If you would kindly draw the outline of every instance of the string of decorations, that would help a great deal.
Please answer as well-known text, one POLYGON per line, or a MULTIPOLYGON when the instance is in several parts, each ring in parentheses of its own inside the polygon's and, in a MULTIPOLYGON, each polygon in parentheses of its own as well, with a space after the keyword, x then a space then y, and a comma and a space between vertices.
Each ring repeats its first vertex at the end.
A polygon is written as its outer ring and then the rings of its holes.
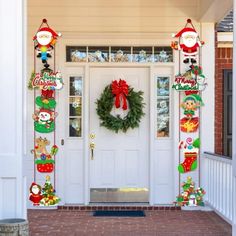
POLYGON ((55 143, 56 135, 56 130, 55 119, 58 114, 55 110, 57 103, 55 97, 56 97, 55 93, 63 87, 63 80, 60 72, 55 71, 55 47, 58 37, 62 35, 54 31, 48 24, 47 20, 43 18, 41 25, 33 38, 34 42, 34 69, 28 84, 28 88, 34 90, 34 112, 32 116, 34 123, 34 149, 31 151, 34 155, 34 182, 31 184, 30 189, 29 199, 33 204, 35 206, 52 206, 57 204, 60 200, 60 198, 56 196, 55 189, 56 177, 55 173, 56 155, 58 151, 58 147, 55 143), (45 179, 45 182, 43 188, 39 183, 38 185, 37 173, 41 173, 45 179), (38 73, 36 66, 36 58, 40 58, 42 67, 38 73), (50 68, 49 60, 50 58, 54 59, 54 69, 50 68), (53 141, 50 141, 46 134, 53 133, 53 141), (54 184, 51 183, 51 174, 54 173, 54 184), (36 90, 39 95, 36 97, 36 90), (53 143, 52 146, 49 145, 53 143))
MULTIPOLYGON (((204 104, 200 93, 205 90, 207 85, 205 77, 201 66, 197 64, 197 57, 200 51, 200 48, 205 44, 200 38, 190 19, 188 19, 183 29, 182 29, 177 33, 172 35, 173 38, 178 38, 178 41, 173 41, 171 44, 172 49, 177 50, 182 54, 183 58, 182 62, 187 68, 184 73, 181 73, 181 66, 180 55, 179 58, 179 74, 175 76, 175 79, 172 88, 184 96, 180 106, 183 110, 183 116, 180 120, 180 131, 178 132, 188 133, 189 137, 184 141, 180 140, 179 145, 179 150, 182 150, 184 159, 182 163, 179 163, 178 167, 179 175, 195 171, 199 168, 200 173, 200 164, 198 168, 199 159, 200 140, 199 135, 200 131, 200 119, 196 114, 204 104)), ((175 203, 181 206, 191 206, 204 205, 203 200, 204 190, 200 188, 195 189, 195 184, 192 180, 192 177, 187 177, 187 181, 182 184, 183 192, 178 195, 175 203)))

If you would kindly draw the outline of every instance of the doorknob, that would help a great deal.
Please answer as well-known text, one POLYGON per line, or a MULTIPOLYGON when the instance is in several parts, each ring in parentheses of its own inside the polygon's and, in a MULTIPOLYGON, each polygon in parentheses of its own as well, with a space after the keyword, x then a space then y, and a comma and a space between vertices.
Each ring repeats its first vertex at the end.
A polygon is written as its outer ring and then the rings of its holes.
POLYGON ((91 160, 94 160, 94 153, 95 143, 93 142, 90 143, 91 155, 91 160))

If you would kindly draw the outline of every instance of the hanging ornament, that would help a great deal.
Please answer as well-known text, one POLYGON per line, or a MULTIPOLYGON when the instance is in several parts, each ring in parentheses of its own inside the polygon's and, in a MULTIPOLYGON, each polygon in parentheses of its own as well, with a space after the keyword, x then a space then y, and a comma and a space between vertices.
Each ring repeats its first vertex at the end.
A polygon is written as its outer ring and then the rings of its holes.
POLYGON ((60 90, 63 86, 63 81, 62 76, 60 72, 45 72, 41 73, 34 73, 33 75, 33 79, 31 76, 31 85, 30 87, 39 89, 44 90, 60 90))
POLYGON ((43 188, 42 189, 42 195, 43 197, 40 202, 40 205, 47 206, 53 206, 57 205, 60 201, 60 198, 56 196, 55 191, 52 185, 50 180, 50 176, 48 174, 46 177, 46 181, 43 188))
POLYGON ((32 117, 33 117, 34 121, 35 130, 38 132, 43 133, 48 133, 54 131, 55 127, 55 123, 54 120, 57 114, 53 111, 48 109, 41 108, 40 110, 36 110, 32 117))
POLYGON ((192 23, 191 19, 188 19, 186 24, 185 27, 176 34, 173 34, 172 37, 177 38, 179 38, 181 42, 175 41, 171 43, 171 47, 176 50, 180 50, 184 56, 184 58, 183 62, 185 63, 189 63, 191 62, 193 64, 197 62, 196 59, 196 57, 198 53, 198 48, 202 46, 205 43, 202 41, 200 41, 198 34, 195 29, 192 23), (187 25, 190 24, 190 26, 187 25))
POLYGON ((184 110, 184 113, 185 117, 183 117, 180 121, 180 128, 182 132, 190 133, 195 132, 196 132, 199 126, 199 118, 194 116, 197 109, 204 105, 204 104, 200 96, 194 91, 187 91, 184 93, 188 94, 184 99, 182 103, 181 102, 181 106, 184 110))
POLYGON ((185 173, 190 171, 194 171, 197 167, 197 161, 198 153, 200 146, 200 139, 198 138, 194 140, 190 137, 186 139, 186 142, 181 141, 179 144, 179 149, 183 149, 184 158, 184 162, 179 165, 178 167, 178 171, 181 173, 185 173))
POLYGON ((204 206, 203 197, 206 193, 204 190, 205 189, 200 188, 200 187, 196 189, 195 187, 195 183, 193 182, 191 177, 187 177, 187 179, 186 181, 182 183, 182 188, 183 190, 181 194, 176 197, 176 201, 175 203, 179 206, 186 206, 193 207, 200 206, 204 206))
POLYGON ((56 106, 56 102, 54 98, 54 91, 52 90, 41 90, 41 96, 36 97, 35 102, 39 107, 46 109, 54 109, 56 106))
POLYGON ((177 91, 190 91, 186 95, 193 93, 194 90, 196 94, 198 91, 202 91, 205 90, 206 86, 207 86, 206 79, 202 72, 202 68, 199 66, 197 66, 191 65, 189 71, 188 69, 185 73, 175 76, 175 80, 172 86, 172 88, 176 90, 177 91))
POLYGON ((52 146, 50 153, 47 150, 46 146, 50 145, 50 141, 45 138, 40 137, 35 140, 36 145, 34 149, 35 157, 35 163, 37 166, 37 170, 42 173, 49 173, 53 171, 54 169, 54 165, 55 161, 52 159, 56 154, 58 150, 58 147, 55 145, 52 146))
POLYGON ((42 189, 40 185, 36 183, 33 182, 31 185, 31 186, 29 190, 30 191, 29 200, 32 201, 34 206, 39 206, 40 204, 40 202, 43 198, 43 196, 41 192, 42 189))
POLYGON ((53 29, 52 30, 49 26, 46 19, 43 19, 42 23, 39 29, 33 38, 34 41, 36 45, 35 44, 35 48, 37 51, 37 57, 41 58, 42 62, 43 63, 45 68, 48 68, 49 66, 48 62, 47 64, 48 58, 52 56, 51 54, 58 37, 62 35, 60 33, 56 33, 53 29))

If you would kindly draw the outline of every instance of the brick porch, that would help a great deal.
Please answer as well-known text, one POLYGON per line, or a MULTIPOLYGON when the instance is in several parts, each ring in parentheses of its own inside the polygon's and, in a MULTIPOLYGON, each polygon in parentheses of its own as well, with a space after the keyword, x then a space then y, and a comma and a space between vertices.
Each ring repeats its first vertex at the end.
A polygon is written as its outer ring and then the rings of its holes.
POLYGON ((39 235, 42 236, 46 235, 57 236, 90 236, 94 235, 99 236, 101 235, 106 236, 146 236, 144 235, 153 236, 170 236, 174 235, 179 236, 201 236, 205 235, 224 236, 230 236, 232 232, 231 226, 213 212, 191 211, 171 210, 150 210, 146 211, 146 217, 142 218, 129 218, 93 217, 91 211, 65 210, 28 210, 28 214, 30 230, 30 235, 35 236, 39 235))

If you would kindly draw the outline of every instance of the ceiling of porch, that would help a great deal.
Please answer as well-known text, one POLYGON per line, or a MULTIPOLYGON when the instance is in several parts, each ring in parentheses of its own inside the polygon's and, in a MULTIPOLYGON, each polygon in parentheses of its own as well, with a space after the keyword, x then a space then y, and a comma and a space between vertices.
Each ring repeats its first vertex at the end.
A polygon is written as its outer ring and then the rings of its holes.
POLYGON ((185 24, 187 18, 191 18, 195 24, 202 21, 207 22, 217 22, 223 18, 232 8, 233 2, 232 0, 161 0, 121 0, 117 1, 105 0, 42 0, 38 1, 32 0, 28 0, 28 5, 27 9, 28 17, 28 28, 31 35, 35 31, 43 18, 47 18, 52 26, 62 32, 113 32, 118 33, 122 32, 137 33, 165 33, 174 32, 185 24))

